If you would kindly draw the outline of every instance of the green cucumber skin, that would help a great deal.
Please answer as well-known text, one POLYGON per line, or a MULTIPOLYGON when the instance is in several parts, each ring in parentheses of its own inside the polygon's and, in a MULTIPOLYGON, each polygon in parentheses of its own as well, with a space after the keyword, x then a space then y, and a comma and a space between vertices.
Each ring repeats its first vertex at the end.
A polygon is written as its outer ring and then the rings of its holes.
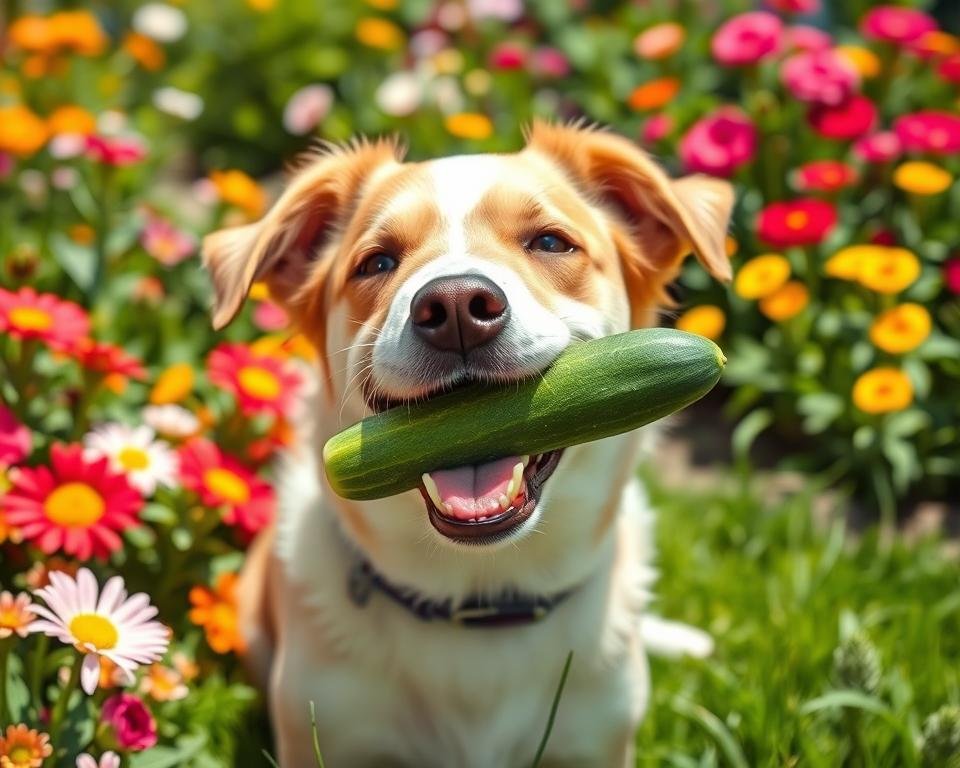
POLYGON ((704 337, 671 329, 653 328, 628 332, 572 345, 540 376, 507 387, 470 386, 409 407, 398 407, 366 418, 332 437, 322 450, 327 477, 333 490, 346 499, 365 500, 387 497, 417 487, 424 472, 482 462, 509 455, 533 455, 630 431, 690 405, 710 391, 719 379, 725 360, 718 346, 704 337))

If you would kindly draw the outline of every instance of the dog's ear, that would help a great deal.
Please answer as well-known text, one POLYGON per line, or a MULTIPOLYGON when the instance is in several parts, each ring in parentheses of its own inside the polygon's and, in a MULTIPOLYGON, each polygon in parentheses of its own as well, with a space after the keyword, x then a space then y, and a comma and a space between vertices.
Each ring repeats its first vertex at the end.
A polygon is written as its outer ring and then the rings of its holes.
POLYGON ((614 232, 632 307, 634 325, 651 305, 662 298, 663 288, 676 274, 685 256, 692 251, 707 270, 718 280, 727 281, 733 276, 725 246, 726 232, 734 200, 733 188, 727 182, 699 174, 673 180, 645 153, 627 139, 594 128, 535 122, 528 133, 527 150, 544 154, 565 170, 586 196, 614 209, 627 226, 626 233, 614 232))
POLYGON ((257 222, 212 233, 204 238, 202 250, 204 264, 211 275, 215 294, 212 315, 214 328, 219 329, 227 325, 239 311, 253 283, 258 280, 265 281, 273 298, 288 307, 306 283, 325 238, 351 211, 364 181, 380 165, 399 160, 400 151, 395 141, 379 140, 374 142, 360 141, 344 147, 330 148, 302 165, 292 182, 264 217, 257 222))

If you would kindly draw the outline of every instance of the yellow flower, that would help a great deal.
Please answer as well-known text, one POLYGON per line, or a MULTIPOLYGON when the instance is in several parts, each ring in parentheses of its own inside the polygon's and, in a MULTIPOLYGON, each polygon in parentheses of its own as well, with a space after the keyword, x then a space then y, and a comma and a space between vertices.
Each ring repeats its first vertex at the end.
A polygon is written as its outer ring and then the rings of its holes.
POLYGON ((274 357, 281 360, 288 359, 292 356, 301 358, 308 361, 314 361, 316 357, 316 350, 306 337, 300 333, 290 336, 282 334, 264 335, 250 344, 251 351, 258 355, 274 357))
POLYGON ((913 350, 923 343, 930 334, 932 325, 930 314, 923 306, 915 303, 906 303, 883 312, 875 319, 870 328, 870 338, 873 344, 883 351, 892 354, 902 354, 913 350))
POLYGON ((21 105, 0 107, 0 151, 4 151, 21 156, 28 156, 34 154, 46 143, 48 136, 48 131, 46 123, 29 109, 21 105))
POLYGON ((454 136, 464 139, 482 140, 492 135, 493 131, 493 124, 486 115, 479 113, 458 113, 447 116, 445 120, 445 126, 448 132, 454 136))
POLYGON ((863 244, 849 246, 842 249, 834 254, 824 265, 824 273, 831 277, 853 281, 857 281, 861 265, 875 256, 882 256, 887 247, 876 245, 863 244))
POLYGON ((779 254, 763 254, 752 259, 744 264, 737 273, 734 283, 734 291, 743 298, 750 300, 762 298, 774 292, 786 283, 790 275, 791 269, 788 260, 779 254))
POLYGON ((437 73, 442 74, 457 74, 462 71, 464 63, 464 58, 462 53, 458 50, 454 48, 446 48, 435 54, 432 59, 432 63, 437 73))
POLYGON ((928 162, 920 161, 909 161, 898 166, 894 172, 893 179, 895 186, 907 192, 918 195, 936 195, 948 189, 954 180, 949 172, 938 166, 928 162))
POLYGON ((854 45, 841 45, 835 49, 858 73, 864 79, 869 79, 878 75, 881 70, 881 63, 879 58, 871 51, 865 47, 854 45))
POLYGON ((252 9, 259 12, 270 12, 276 5, 278 0, 247 0, 247 5, 252 9))
POLYGON ((857 279, 864 286, 879 293, 890 294, 897 293, 907 288, 919 277, 921 269, 919 261, 913 253, 903 248, 893 247, 882 247, 880 251, 871 255, 860 264, 857 279))
POLYGON ((865 372, 855 382, 852 393, 853 404, 860 410, 869 414, 879 414, 903 410, 913 402, 913 387, 908 377, 899 368, 881 367, 865 372))
POLYGON ((258 218, 262 213, 266 204, 266 196, 262 188, 247 174, 239 170, 229 170, 223 171, 215 170, 209 175, 222 201, 243 209, 250 218, 258 218))
POLYGON ((81 107, 74 105, 63 105, 54 110, 47 118, 47 125, 50 135, 70 134, 89 135, 96 131, 96 119, 90 112, 81 107))
POLYGON ((725 314, 719 307, 712 305, 699 305, 683 313, 676 321, 676 329, 700 335, 715 341, 721 336, 725 328, 726 320, 725 314))
POLYGON ((373 8, 383 11, 387 11, 394 10, 398 4, 398 0, 366 0, 366 3, 373 8))
POLYGON ((171 404, 180 402, 190 394, 194 386, 195 376, 193 368, 188 363, 179 363, 170 366, 160 374, 149 396, 150 403, 157 405, 171 404))
POLYGON ((366 17, 359 21, 355 30, 355 36, 360 43, 372 48, 389 51, 397 50, 405 44, 405 34, 401 28, 389 20, 373 17, 366 17))
POLYGON ((154 40, 147 36, 136 32, 129 32, 124 38, 122 44, 123 51, 147 71, 157 71, 163 68, 166 62, 166 55, 164 51, 154 40))
POLYGON ((0 768, 39 768, 47 757, 51 755, 53 750, 49 742, 49 736, 34 729, 28 729, 25 724, 8 725, 4 734, 0 735, 0 768))
POLYGON ((761 312, 770 319, 777 322, 788 320, 801 312, 809 302, 809 292, 806 286, 798 281, 790 281, 772 293, 762 298, 758 305, 761 312))
POLYGON ((269 289, 266 283, 262 281, 257 281, 252 284, 248 293, 248 297, 252 300, 259 301, 266 301, 270 299, 269 289))

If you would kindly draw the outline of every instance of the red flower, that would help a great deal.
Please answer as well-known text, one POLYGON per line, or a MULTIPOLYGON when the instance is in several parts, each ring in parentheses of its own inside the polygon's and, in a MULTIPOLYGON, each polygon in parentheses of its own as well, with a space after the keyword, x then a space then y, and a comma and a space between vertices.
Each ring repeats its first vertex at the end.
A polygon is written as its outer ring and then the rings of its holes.
POLYGON ((944 155, 960 152, 960 116, 932 110, 927 110, 901 116, 894 121, 893 130, 901 141, 906 151, 944 155))
POLYGON ((854 94, 841 104, 834 106, 819 104, 811 106, 807 116, 811 127, 818 133, 827 138, 844 140, 855 139, 871 130, 877 120, 877 109, 869 99, 862 95, 854 94))
POLYGON ((960 84, 960 52, 946 57, 939 63, 937 71, 941 78, 950 83, 956 84, 960 84))
POLYGON ((223 519, 227 524, 236 526, 249 535, 256 533, 272 520, 275 502, 272 487, 233 457, 223 453, 213 442, 203 438, 192 438, 179 449, 181 481, 184 487, 197 493, 205 506, 224 508, 223 519))
POLYGON ((830 160, 808 162, 795 170, 794 182, 797 189, 807 192, 813 191, 828 192, 834 192, 854 184, 857 179, 857 172, 853 167, 842 162, 830 160))
POLYGON ((525 65, 527 55, 525 49, 518 45, 513 43, 506 42, 498 45, 490 54, 489 64, 492 69, 503 70, 509 71, 522 69, 525 65))
POLYGON ((13 465, 18 463, 28 456, 32 447, 32 439, 30 431, 18 421, 12 412, 0 402, 0 467, 13 465))
POLYGON ((836 224, 837 216, 834 206, 827 202, 810 198, 803 198, 792 201, 771 203, 761 211, 757 221, 757 230, 760 237, 765 241, 776 247, 786 247, 817 244, 825 238, 836 224))
POLYGON ((139 162, 145 158, 147 154, 146 147, 140 139, 132 137, 120 138, 91 135, 85 138, 85 153, 91 160, 112 166, 125 166, 139 162))
POLYGON ((88 338, 79 339, 68 351, 68 354, 86 369, 106 375, 115 375, 142 380, 146 378, 147 373, 139 359, 129 354, 121 347, 105 342, 98 342, 88 338))
POLYGON ((902 45, 916 40, 931 31, 937 29, 936 21, 929 15, 916 9, 889 5, 874 7, 861 19, 860 32, 869 39, 889 42, 902 45))
POLYGON ((947 261, 944 266, 943 271, 945 284, 950 291, 956 295, 960 295, 960 258, 955 257, 947 261))
POLYGON ((246 345, 225 343, 213 350, 208 359, 208 371, 211 382, 223 388, 235 396, 243 413, 249 415, 260 413, 282 414, 287 412, 301 383, 301 379, 288 365, 274 357, 257 354, 246 345))
POLYGON ((90 323, 86 312, 78 305, 49 293, 37 294, 31 287, 23 287, 16 294, 0 288, 0 332, 22 340, 38 339, 57 349, 64 349, 88 334, 90 323))
POLYGON ((88 560, 91 556, 103 559, 123 546, 119 532, 138 524, 137 516, 143 504, 143 499, 122 474, 111 472, 106 458, 91 460, 85 459, 82 445, 54 444, 51 449, 51 465, 32 468, 22 467, 11 473, 12 487, 0 501, 8 523, 17 527, 26 539, 32 540, 44 554, 49 555, 59 550, 80 560, 88 560))

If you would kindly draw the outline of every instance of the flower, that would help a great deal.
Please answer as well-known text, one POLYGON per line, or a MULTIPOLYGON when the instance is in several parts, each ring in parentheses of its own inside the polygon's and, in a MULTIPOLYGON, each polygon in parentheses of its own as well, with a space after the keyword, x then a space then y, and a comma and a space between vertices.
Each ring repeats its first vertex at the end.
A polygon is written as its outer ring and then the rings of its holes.
POLYGON ((239 630, 237 615, 236 590, 239 574, 225 571, 218 576, 212 589, 206 586, 193 586, 188 595, 191 606, 188 617, 191 622, 203 628, 207 642, 216 653, 244 652, 245 645, 239 630))
POLYGON ((158 377, 149 395, 149 402, 155 405, 165 405, 180 402, 190 394, 194 386, 195 380, 195 373, 190 363, 176 363, 165 369, 158 377))
POLYGON ((859 80, 857 73, 842 56, 831 50, 822 50, 813 52, 803 52, 792 55, 782 65, 780 74, 782 82, 794 97, 804 102, 834 106, 843 102, 856 90, 859 80))
POLYGON ((546 46, 540 46, 533 51, 530 58, 530 69, 533 74, 540 77, 557 79, 565 77, 570 73, 570 63, 565 54, 557 48, 546 46))
POLYGON ((398 71, 387 76, 381 83, 374 95, 374 100, 381 111, 388 115, 396 117, 408 116, 417 110, 422 102, 424 94, 424 88, 420 78, 414 73, 407 71, 398 71))
POLYGON ((526 65, 527 54, 526 49, 520 45, 509 41, 505 41, 496 45, 490 53, 488 63, 490 68, 494 70, 509 71, 521 70, 526 65))
POLYGON ((113 695, 104 702, 101 714, 101 722, 107 727, 107 738, 115 742, 121 750, 136 752, 148 749, 157 743, 157 731, 156 722, 149 710, 141 699, 133 694, 121 692, 113 695))
POLYGON ((680 141, 678 151, 686 171, 710 173, 717 176, 728 177, 753 158, 756 150, 757 132, 749 117, 735 107, 722 107, 714 113, 702 118, 692 125, 680 141))
POLYGON ((108 39, 99 24, 95 15, 89 11, 66 11, 53 14, 48 19, 51 29, 51 33, 55 46, 85 56, 96 56, 104 51, 108 43, 108 39))
POLYGON ((216 444, 203 438, 192 438, 179 449, 180 465, 180 478, 184 487, 198 494, 202 503, 208 507, 223 508, 223 519, 227 524, 237 526, 243 533, 254 534, 269 523, 274 513, 274 494, 271 486, 233 457, 222 452, 216 444))
POLYGON ((770 294, 779 289, 789 278, 791 271, 790 265, 786 258, 778 254, 765 254, 756 257, 745 263, 737 272, 734 283, 734 291, 744 299, 752 300, 761 298, 770 294))
POLYGON ((787 27, 784 36, 784 49, 792 51, 805 51, 812 52, 823 51, 831 48, 833 43, 832 37, 826 32, 816 27, 800 24, 787 27))
POLYGON ((924 59, 932 59, 940 57, 948 57, 960 52, 960 38, 946 32, 938 30, 932 30, 925 33, 908 45, 911 52, 924 59))
POLYGON ((145 425, 131 427, 118 423, 108 423, 98 427, 84 437, 85 457, 91 460, 107 458, 113 471, 125 475, 132 486, 148 497, 154 493, 158 485, 172 487, 176 484, 177 470, 177 456, 167 443, 157 440, 153 429, 145 425))
POLYGON ((141 138, 132 135, 126 137, 90 135, 86 137, 85 151, 86 156, 95 161, 110 166, 121 167, 131 165, 141 161, 147 156, 147 149, 141 138))
POLYGON ((766 4, 773 9, 783 13, 794 14, 810 14, 818 12, 821 7, 820 0, 766 0, 766 4))
POLYGON ((945 155, 960 152, 960 116, 944 112, 928 110, 900 116, 893 121, 893 130, 901 141, 906 151, 911 152, 945 155))
POLYGON ((96 119, 91 113, 81 107, 74 105, 63 105, 54 110, 47 118, 47 127, 50 136, 69 134, 85 136, 92 134, 96 129, 96 119))
POLYGON ((679 79, 674 77, 661 77, 646 82, 636 87, 630 94, 628 98, 628 105, 633 109, 639 111, 648 111, 662 108, 671 102, 680 91, 681 83, 679 79))
POLYGON ((852 281, 857 281, 861 266, 864 262, 874 257, 882 258, 887 246, 871 244, 868 245, 853 245, 843 248, 830 257, 824 266, 825 274, 834 278, 852 281))
POLYGON ((686 32, 683 26, 674 22, 663 22, 652 26, 637 35, 633 42, 633 48, 638 57, 648 60, 660 60, 668 58, 678 52, 686 39, 686 32))
POLYGON ((55 571, 61 571, 70 575, 75 576, 80 566, 61 557, 55 556, 36 562, 25 575, 25 581, 32 591, 46 586, 50 583, 49 574, 55 571))
POLYGON ((678 330, 694 333, 715 341, 722 336, 726 323, 726 317, 724 313, 719 307, 712 305, 699 305, 684 312, 677 320, 675 325, 678 330))
POLYGON ((890 367, 880 367, 865 372, 856 379, 852 393, 852 399, 855 406, 863 412, 875 415, 903 410, 912 403, 914 393, 912 383, 905 373, 898 369, 890 367))
POLYGON ((960 259, 956 258, 951 258, 945 263, 943 269, 943 278, 946 286, 950 291, 956 295, 960 295, 960 259))
POLYGON ((11 475, 12 487, 0 500, 8 522, 19 528, 25 538, 33 541, 47 556, 59 550, 86 561, 92 556, 105 559, 109 553, 120 549, 122 545, 118 532, 137 525, 137 516, 144 501, 124 476, 110 471, 105 459, 90 461, 84 459, 82 446, 57 444, 51 447, 51 465, 32 468, 20 467, 11 475))
POLYGON ((920 262, 912 252, 903 248, 884 246, 875 246, 877 250, 868 258, 863 260, 858 269, 857 280, 866 287, 879 293, 888 294, 898 293, 911 285, 919 277, 921 269, 920 262))
POLYGON ((937 68, 938 75, 946 82, 956 84, 960 83, 960 53, 956 53, 944 58, 938 63, 937 68))
POLYGON ((121 759, 119 755, 112 751, 106 751, 101 756, 99 762, 92 756, 88 753, 82 753, 76 757, 76 768, 120 768, 121 763, 121 759))
POLYGON ((801 198, 787 202, 775 202, 762 209, 757 220, 757 231, 760 238, 776 247, 786 247, 816 244, 822 242, 832 230, 837 220, 836 208, 827 202, 811 198, 801 198))
POLYGON ((164 86, 155 90, 152 95, 152 103, 160 111, 172 116, 188 121, 195 120, 203 112, 204 104, 203 98, 195 93, 170 86, 164 86))
POLYGON ((20 105, 0 106, 0 151, 6 152, 23 157, 33 155, 46 143, 48 136, 48 129, 47 124, 27 107, 20 105))
POLYGON ((128 32, 123 39, 121 47, 124 52, 144 69, 150 72, 160 71, 166 63, 166 55, 163 49, 152 38, 137 32, 128 32))
POLYGON ((0 642, 15 634, 22 638, 27 636, 32 630, 31 625, 35 618, 35 614, 31 610, 31 599, 26 593, 20 593, 15 597, 10 591, 2 591, 0 595, 0 642))
POLYGON ((902 354, 912 351, 925 341, 931 332, 932 324, 929 312, 921 305, 914 303, 905 303, 881 313, 872 323, 869 334, 871 342, 882 351, 892 354, 902 354))
POLYGON ((356 39, 362 44, 371 48, 387 51, 399 50, 405 43, 405 33, 400 27, 387 19, 372 17, 367 17, 359 20, 355 29, 356 39))
POLYGON ((146 372, 140 360, 126 352, 122 347, 104 342, 100 342, 87 338, 81 338, 66 351, 72 357, 82 366, 86 369, 109 376, 116 376, 141 380, 146 378, 146 372))
POLYGON ((754 64, 777 52, 781 46, 783 35, 783 23, 776 15, 764 11, 753 11, 734 16, 723 24, 712 37, 711 50, 714 57, 721 65, 745 65, 754 64))
POLYGON ((321 83, 305 86, 296 91, 286 103, 283 113, 283 125, 288 132, 295 135, 305 135, 313 131, 328 115, 333 104, 334 96, 333 91, 330 86, 321 83))
POLYGON ((253 312, 252 318, 255 325, 260 329, 264 331, 277 331, 286 327, 289 323, 289 317, 286 311, 279 305, 269 301, 258 303, 253 312))
POLYGON ((861 137, 853 144, 853 151, 862 160, 872 163, 887 163, 899 157, 903 150, 901 142, 895 133, 888 131, 883 131, 861 137))
POLYGON ((160 702, 181 700, 188 695, 188 689, 184 682, 183 676, 178 670, 155 663, 150 666, 146 674, 142 679, 140 685, 141 692, 160 702))
POLYGON ((244 415, 260 413, 278 414, 288 411, 301 383, 299 375, 272 357, 255 354, 248 345, 226 343, 220 345, 211 352, 208 361, 208 374, 211 382, 234 395, 244 415))
POLYGON ((841 56, 855 69, 862 79, 871 79, 880 74, 882 67, 879 57, 868 48, 856 45, 839 45, 835 50, 837 54, 841 56))
POLYGON ((184 439, 194 435, 200 430, 200 423, 194 414, 182 407, 174 404, 146 406, 142 412, 143 421, 157 433, 171 439, 184 439))
POLYGON ((864 15, 859 26, 861 33, 868 39, 888 42, 900 45, 913 42, 937 27, 935 20, 927 14, 916 9, 890 5, 884 5, 873 8, 864 15))
POLYGON ((662 113, 653 116, 646 120, 641 129, 641 141, 647 144, 654 144, 666 138, 673 129, 673 120, 669 115, 662 113))
POLYGON ((899 165, 895 170, 893 176, 893 182, 895 186, 909 193, 922 196, 937 195, 948 189, 953 182, 953 176, 946 170, 929 162, 919 161, 910 161, 899 165))
POLYGON ((470 18, 475 20, 494 19, 507 23, 515 22, 523 15, 524 7, 522 0, 467 0, 467 8, 470 18))
POLYGON ((0 403, 0 467, 9 466, 19 463, 30 454, 32 447, 32 438, 30 430, 19 422, 10 410, 0 403))
POLYGON ((169 220, 148 213, 147 221, 141 234, 140 241, 145 251, 163 265, 169 267, 175 266, 193 254, 197 247, 197 240, 193 235, 177 228, 169 220))
POLYGON ((22 724, 8 725, 4 734, 0 736, 0 768, 40 768, 46 758, 52 754, 53 749, 49 742, 49 736, 45 733, 41 733, 22 724))
POLYGON ((773 292, 760 299, 758 306, 761 312, 770 319, 777 322, 788 320, 801 312, 809 302, 809 292, 806 286, 800 282, 795 280, 788 282, 773 292))
POLYGON ((835 192, 850 186, 857 181, 857 173, 855 168, 843 162, 830 160, 810 161, 794 171, 794 184, 797 189, 806 192, 818 191, 823 192, 835 192))
POLYGON ((858 138, 872 129, 877 121, 877 110, 873 102, 863 95, 853 94, 845 101, 837 105, 813 104, 807 114, 807 121, 815 131, 826 138, 845 140, 858 138))
POLYGON ((218 195, 223 202, 237 207, 243 210, 249 218, 254 219, 261 215, 266 205, 266 196, 263 190, 252 178, 242 171, 236 169, 223 171, 215 170, 210 173, 210 178, 218 195))
POLYGON ((172 43, 177 41, 185 35, 188 26, 187 19, 183 11, 173 6, 158 2, 149 2, 137 8, 133 15, 131 25, 137 32, 162 43, 172 43))
POLYGON ((36 595, 43 599, 47 606, 37 605, 33 609, 41 618, 35 625, 35 629, 74 647, 84 655, 81 673, 81 688, 90 695, 95 690, 100 676, 100 657, 107 658, 130 676, 138 666, 160 660, 169 645, 169 629, 153 618, 158 613, 145 593, 137 593, 128 598, 122 576, 112 576, 100 590, 94 574, 88 568, 80 568, 75 579, 59 571, 50 573, 50 585, 37 591, 36 595))
POLYGON ((462 112, 449 115, 445 118, 444 123, 446 130, 452 135, 460 139, 481 140, 491 137, 493 131, 493 123, 486 115, 479 113, 462 112))
POLYGON ((87 335, 90 325, 87 313, 78 305, 48 293, 37 294, 31 287, 23 287, 16 294, 0 288, 0 332, 21 340, 37 339, 56 349, 68 348, 79 339, 87 335))

